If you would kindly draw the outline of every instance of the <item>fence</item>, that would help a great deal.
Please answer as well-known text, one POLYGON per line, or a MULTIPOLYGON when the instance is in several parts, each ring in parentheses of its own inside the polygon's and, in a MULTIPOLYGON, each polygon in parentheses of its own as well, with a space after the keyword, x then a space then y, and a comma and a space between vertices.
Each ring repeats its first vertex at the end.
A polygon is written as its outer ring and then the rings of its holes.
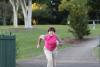
POLYGON ((88 21, 93 23, 93 31, 96 27, 96 22, 100 22, 100 20, 88 20, 88 21))

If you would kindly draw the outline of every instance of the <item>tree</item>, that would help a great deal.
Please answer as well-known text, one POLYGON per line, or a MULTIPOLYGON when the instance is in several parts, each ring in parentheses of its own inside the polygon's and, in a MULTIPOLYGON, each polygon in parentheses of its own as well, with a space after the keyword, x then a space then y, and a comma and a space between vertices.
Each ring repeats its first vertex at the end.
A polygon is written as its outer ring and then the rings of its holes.
POLYGON ((84 37, 85 36, 90 34, 90 31, 88 27, 88 18, 87 13, 88 11, 86 7, 87 7, 86 4, 87 3, 83 3, 79 2, 81 3, 74 1, 76 0, 62 0, 60 7, 59 5, 60 10, 68 10, 70 13, 68 17, 68 19, 70 22, 69 27, 69 31, 74 35, 76 39, 83 39, 84 37))
POLYGON ((9 0, 13 8, 13 19, 14 17, 13 22, 14 27, 18 27, 18 23, 17 16, 19 5, 19 0, 9 0))
POLYGON ((100 0, 88 0, 88 4, 90 7, 90 9, 88 13, 91 20, 92 19, 98 19, 99 21, 100 17, 100 0))
POLYGON ((4 0, 0 0, 0 7, 1 5, 0 10, 0 14, 1 12, 0 18, 2 18, 2 22, 4 26, 5 25, 7 24, 6 20, 7 18, 6 13, 7 15, 7 11, 8 1, 4 0))
POLYGON ((100 0, 88 0, 88 5, 89 5, 93 8, 91 9, 98 10, 100 9, 100 0))
POLYGON ((25 24, 25 28, 32 28, 32 23, 31 22, 32 18, 31 20, 32 14, 32 0, 20 0, 20 5, 21 3, 22 10, 24 17, 25 24))
MULTIPOLYGON (((34 3, 33 2, 32 8, 33 12, 32 10, 32 16, 34 19, 35 20, 40 22, 41 23, 38 19, 42 17, 42 18, 46 18, 46 19, 51 17, 51 14, 50 9, 49 9, 47 4, 34 3)), ((45 21, 46 21, 46 20, 45 19, 45 21)))
POLYGON ((51 0, 32 0, 33 3, 37 3, 44 4, 48 4, 49 5, 51 0))
POLYGON ((58 0, 51 0, 51 8, 54 16, 55 15, 56 16, 58 14, 56 14, 58 11, 58 7, 60 3, 60 1, 58 0))

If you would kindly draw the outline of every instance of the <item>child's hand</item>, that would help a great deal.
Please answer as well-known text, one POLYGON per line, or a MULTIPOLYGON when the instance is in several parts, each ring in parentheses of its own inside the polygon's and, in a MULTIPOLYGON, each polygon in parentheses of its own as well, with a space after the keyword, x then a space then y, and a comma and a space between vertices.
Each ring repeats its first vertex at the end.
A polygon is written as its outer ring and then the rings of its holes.
POLYGON ((61 46, 64 44, 64 41, 63 41, 58 44, 61 46))
POLYGON ((38 44, 37 47, 38 48, 41 46, 38 44))

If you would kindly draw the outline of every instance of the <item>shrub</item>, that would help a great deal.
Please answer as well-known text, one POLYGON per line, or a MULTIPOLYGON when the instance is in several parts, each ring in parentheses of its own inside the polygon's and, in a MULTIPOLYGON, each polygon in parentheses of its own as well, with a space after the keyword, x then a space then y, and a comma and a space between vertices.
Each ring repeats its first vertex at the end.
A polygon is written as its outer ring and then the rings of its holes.
POLYGON ((69 30, 75 37, 75 38, 79 39, 83 39, 83 37, 90 34, 90 31, 88 27, 88 19, 87 12, 84 7, 80 7, 82 6, 76 4, 76 5, 73 6, 73 10, 72 8, 70 11, 69 19, 67 20, 70 20, 70 24, 69 25, 70 29, 69 30))

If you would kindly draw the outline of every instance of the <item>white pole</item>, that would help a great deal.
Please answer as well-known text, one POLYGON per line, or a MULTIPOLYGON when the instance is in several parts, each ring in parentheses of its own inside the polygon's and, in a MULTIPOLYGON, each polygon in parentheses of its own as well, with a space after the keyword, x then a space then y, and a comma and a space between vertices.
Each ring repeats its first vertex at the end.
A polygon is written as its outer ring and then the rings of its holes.
POLYGON ((70 22, 69 19, 67 23, 69 26, 70 22))
POLYGON ((95 25, 95 20, 93 20, 93 30, 95 30, 95 27, 96 23, 95 25))

